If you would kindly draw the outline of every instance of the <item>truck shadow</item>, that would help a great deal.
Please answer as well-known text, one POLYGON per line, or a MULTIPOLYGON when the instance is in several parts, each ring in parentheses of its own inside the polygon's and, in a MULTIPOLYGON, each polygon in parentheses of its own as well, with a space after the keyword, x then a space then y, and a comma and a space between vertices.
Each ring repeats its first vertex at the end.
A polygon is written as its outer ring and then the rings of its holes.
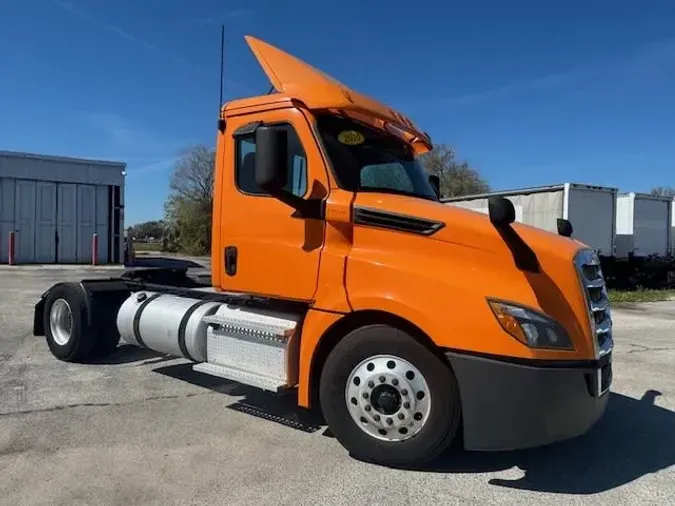
POLYGON ((675 412, 655 405, 654 400, 661 393, 650 389, 641 399, 635 399, 616 393, 611 394, 605 416, 586 434, 575 439, 536 449, 500 453, 458 452, 445 454, 429 471, 449 473, 483 473, 496 472, 518 467, 525 473, 521 478, 512 480, 497 478, 490 479, 489 483, 496 486, 542 492, 586 495, 606 491, 629 483, 645 475, 665 469, 675 464, 675 412))
POLYGON ((317 432, 325 426, 325 422, 319 412, 315 410, 307 410, 297 406, 297 394, 294 390, 287 393, 275 394, 227 380, 193 371, 191 363, 182 363, 153 369, 154 372, 232 396, 242 398, 226 408, 280 424, 294 429, 309 433, 317 432))
POLYGON ((174 269, 205 268, 205 266, 203 265, 188 259, 156 256, 137 256, 134 262, 127 265, 127 267, 137 268, 142 267, 165 268, 174 269))
POLYGON ((92 363, 103 365, 118 365, 137 362, 142 365, 158 363, 176 359, 175 357, 167 356, 151 350, 127 344, 120 342, 117 348, 111 354, 106 357, 92 361, 92 363))
MULTIPOLYGON (((452 448, 431 465, 417 471, 454 474, 469 473, 496 473, 518 467, 524 474, 517 479, 490 478, 489 483, 495 486, 541 492, 584 495, 602 492, 627 484, 641 477, 667 468, 675 463, 675 412, 655 405, 654 400, 661 393, 650 389, 640 400, 612 392, 604 417, 588 433, 575 439, 535 449, 504 452, 470 452, 452 448)), ((233 396, 242 398, 227 408, 313 434, 325 427, 325 422, 318 410, 311 411, 297 408, 295 391, 284 394, 274 394, 226 380, 194 372, 191 364, 177 364, 154 369, 155 372, 233 396)), ((323 435, 333 437, 326 428, 323 435)))

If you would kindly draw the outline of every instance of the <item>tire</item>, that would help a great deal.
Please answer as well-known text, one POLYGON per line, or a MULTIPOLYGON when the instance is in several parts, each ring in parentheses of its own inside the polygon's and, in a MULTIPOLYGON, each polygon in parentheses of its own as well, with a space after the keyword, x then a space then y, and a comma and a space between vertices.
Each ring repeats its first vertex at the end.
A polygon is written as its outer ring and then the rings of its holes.
POLYGON ((55 357, 65 362, 84 362, 89 358, 96 339, 96 333, 88 324, 88 311, 85 291, 76 283, 64 283, 54 286, 48 293, 45 300, 43 316, 45 335, 50 350, 55 357))
POLYGON ((395 467, 417 468, 433 461, 449 446, 459 431, 461 416, 460 396, 456 379, 449 365, 407 333, 387 325, 377 324, 356 329, 340 341, 330 353, 321 373, 319 392, 321 409, 328 426, 342 446, 355 458, 368 462, 395 467), (412 380, 407 375, 414 367, 417 371, 412 380), (359 380, 350 377, 357 368, 359 380), (419 390, 427 390, 422 398, 418 399, 419 390), (368 400, 363 400, 364 393, 368 394, 368 400), (375 368, 369 373, 370 365, 375 368))

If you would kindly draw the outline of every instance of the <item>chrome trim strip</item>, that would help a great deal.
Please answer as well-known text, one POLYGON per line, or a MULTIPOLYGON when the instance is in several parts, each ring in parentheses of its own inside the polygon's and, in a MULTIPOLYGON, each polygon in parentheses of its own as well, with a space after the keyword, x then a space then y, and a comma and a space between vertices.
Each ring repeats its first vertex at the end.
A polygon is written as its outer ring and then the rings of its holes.
POLYGON ((610 336, 603 341, 599 349, 599 358, 601 358, 610 353, 613 351, 613 340, 610 336))
POLYGON ((607 318, 596 327, 596 333, 599 334, 605 334, 611 331, 612 329, 612 320, 608 318, 607 318))
POLYGON ((596 302, 592 302, 591 300, 591 310, 595 312, 605 311, 606 310, 610 308, 609 301, 608 299, 603 297, 602 301, 596 302))
POLYGON ((586 303, 591 333, 594 337, 593 342, 596 357, 601 357, 611 352, 613 348, 611 306, 608 297, 604 277, 600 267, 600 261, 595 251, 588 249, 582 249, 575 255, 574 262, 583 293, 584 299, 586 303), (597 267, 597 276, 594 280, 589 280, 584 272, 584 268, 589 266, 597 267), (591 298, 590 290, 595 290, 601 289, 601 299, 594 302, 591 298), (604 318, 600 323, 596 323, 594 314, 604 312, 604 318))

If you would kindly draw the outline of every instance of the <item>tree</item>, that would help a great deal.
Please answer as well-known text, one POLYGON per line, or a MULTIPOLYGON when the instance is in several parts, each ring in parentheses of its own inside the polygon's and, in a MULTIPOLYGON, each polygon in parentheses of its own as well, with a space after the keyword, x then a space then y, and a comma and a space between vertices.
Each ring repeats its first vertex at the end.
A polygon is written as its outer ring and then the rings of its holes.
POLYGON ((181 153, 173 169, 170 181, 170 194, 165 205, 165 216, 166 228, 163 239, 164 248, 168 250, 175 250, 180 249, 190 254, 197 255, 204 255, 210 253, 211 243, 211 228, 215 155, 215 151, 211 148, 201 145, 187 147, 181 153))
POLYGON ((657 195, 671 197, 675 197, 675 187, 668 187, 658 186, 660 187, 656 187, 652 188, 651 193, 653 195, 657 195))
POLYGON ((161 220, 157 221, 151 221, 139 223, 128 228, 131 237, 136 240, 160 239, 163 236, 166 226, 165 222, 161 220))
POLYGON ((483 179, 476 170, 470 167, 467 162, 459 162, 455 159, 456 154, 454 149, 444 144, 438 144, 434 146, 433 150, 423 155, 420 160, 424 168, 429 174, 436 175, 440 178, 440 188, 442 197, 449 197, 466 195, 489 192, 490 187, 486 180, 483 179))

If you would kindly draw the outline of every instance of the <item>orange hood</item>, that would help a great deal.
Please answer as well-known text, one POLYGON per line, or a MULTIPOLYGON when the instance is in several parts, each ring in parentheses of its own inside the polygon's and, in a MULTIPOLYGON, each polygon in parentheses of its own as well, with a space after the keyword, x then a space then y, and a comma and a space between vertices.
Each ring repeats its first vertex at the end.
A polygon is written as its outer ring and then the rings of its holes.
MULTIPOLYGON (((472 310, 471 302, 482 301, 487 296, 515 301, 541 310, 563 324, 571 334, 576 335, 575 344, 582 353, 592 355, 592 341, 583 338, 590 330, 586 304, 574 262, 575 254, 585 246, 571 239, 527 225, 515 223, 503 230, 498 230, 490 221, 487 215, 474 211, 433 201, 396 195, 360 193, 356 196, 354 206, 390 212, 445 223, 442 227, 428 237, 393 231, 386 237, 383 229, 364 227, 355 232, 355 255, 363 258, 364 264, 373 257, 372 250, 379 250, 375 256, 380 263, 394 265, 395 269, 388 274, 388 279, 400 278, 407 281, 406 289, 412 290, 419 286, 422 294, 432 293, 450 306, 463 307, 468 311, 472 310)), ((353 271, 366 277, 365 272, 353 271)))
MULTIPOLYGON (((433 201, 396 195, 370 194, 359 194, 358 200, 359 205, 445 223, 445 226, 432 235, 433 239, 488 251, 499 252, 508 248, 505 239, 489 220, 485 214, 456 206, 448 205, 433 201)), ((583 245, 573 240, 538 228, 515 222, 511 228, 531 249, 539 253, 565 257, 571 259, 583 245)))

